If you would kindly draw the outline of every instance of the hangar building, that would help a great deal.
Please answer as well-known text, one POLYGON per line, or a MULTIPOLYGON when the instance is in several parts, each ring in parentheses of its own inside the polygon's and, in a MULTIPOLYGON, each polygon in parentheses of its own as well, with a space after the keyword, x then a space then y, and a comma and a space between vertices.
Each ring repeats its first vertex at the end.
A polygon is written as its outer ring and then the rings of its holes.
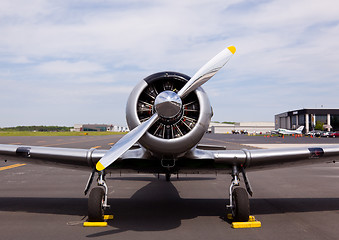
POLYGON ((264 134, 273 130, 274 130, 274 122, 241 122, 232 124, 211 122, 209 128, 209 132, 211 132, 217 134, 224 134, 231 133, 235 131, 240 132, 245 131, 251 134, 255 133, 260 134, 264 134))
POLYGON ((307 133, 312 130, 314 130, 315 124, 322 124, 324 130, 330 131, 334 131, 339 130, 339 109, 300 109, 298 110, 290 111, 282 113, 275 115, 275 129, 281 128, 290 129, 296 129, 300 126, 304 126, 304 132, 307 133))
POLYGON ((128 129, 127 127, 123 127, 110 124, 111 125, 105 124, 76 124, 75 123, 73 132, 74 131, 80 132, 81 131, 105 131, 120 132, 124 132, 128 131, 128 129))

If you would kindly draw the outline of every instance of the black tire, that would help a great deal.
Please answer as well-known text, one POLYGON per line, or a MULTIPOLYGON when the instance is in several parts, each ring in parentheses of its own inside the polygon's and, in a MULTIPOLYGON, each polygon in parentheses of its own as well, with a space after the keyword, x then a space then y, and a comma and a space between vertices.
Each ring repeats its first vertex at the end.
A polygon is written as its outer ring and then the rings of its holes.
POLYGON ((248 195, 245 189, 243 188, 236 188, 233 190, 232 197, 233 195, 232 202, 233 206, 232 212, 233 218, 235 222, 247 222, 249 219, 250 209, 249 204, 249 200, 248 195))
POLYGON ((88 221, 91 222, 101 222, 105 219, 103 219, 104 211, 103 206, 104 200, 104 196, 105 194, 103 189, 99 187, 96 187, 91 190, 88 201, 88 221))

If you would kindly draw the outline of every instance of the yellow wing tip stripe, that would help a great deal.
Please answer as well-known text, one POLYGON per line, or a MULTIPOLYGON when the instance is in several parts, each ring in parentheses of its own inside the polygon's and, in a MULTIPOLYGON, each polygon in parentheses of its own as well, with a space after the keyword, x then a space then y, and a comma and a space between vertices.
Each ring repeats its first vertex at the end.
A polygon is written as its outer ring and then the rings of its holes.
POLYGON ((101 171, 105 169, 105 168, 99 161, 96 165, 96 167, 97 171, 101 171))
POLYGON ((232 52, 233 55, 236 51, 236 48, 233 46, 231 46, 227 48, 232 52))

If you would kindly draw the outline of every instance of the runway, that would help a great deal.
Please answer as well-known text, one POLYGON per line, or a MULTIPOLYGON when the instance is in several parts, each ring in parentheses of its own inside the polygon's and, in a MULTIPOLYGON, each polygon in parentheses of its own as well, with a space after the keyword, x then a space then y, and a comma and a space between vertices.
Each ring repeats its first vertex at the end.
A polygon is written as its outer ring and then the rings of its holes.
MULTIPOLYGON (((339 164, 328 164, 324 163, 312 165, 253 172, 249 172, 248 175, 255 194, 250 198, 251 212, 262 224, 262 228, 252 229, 232 229, 229 221, 225 219, 226 212, 225 206, 228 202, 228 189, 231 179, 229 175, 185 175, 173 176, 170 182, 165 182, 163 175, 159 178, 150 174, 114 174, 106 177, 110 192, 108 201, 112 208, 107 212, 114 215, 114 219, 108 222, 109 226, 105 228, 84 228, 81 223, 86 220, 87 208, 87 197, 82 194, 90 172, 71 169, 65 169, 48 166, 33 165, 24 161, 24 165, 0 170, 0 223, 1 239, 83 239, 87 238, 102 239, 249 239, 338 239, 339 231, 337 219, 339 218, 339 164)), ((339 144, 339 139, 317 139, 305 138, 297 139, 292 137, 278 138, 267 138, 259 136, 227 135, 219 135, 207 134, 201 142, 205 144, 226 145, 228 149, 257 148, 262 145, 273 144, 339 144)), ((76 137, 0 137, 0 143, 60 147, 90 148, 94 147, 107 149, 122 136, 89 136, 76 137)), ((17 163, 0 161, 0 168, 11 166, 17 163)))

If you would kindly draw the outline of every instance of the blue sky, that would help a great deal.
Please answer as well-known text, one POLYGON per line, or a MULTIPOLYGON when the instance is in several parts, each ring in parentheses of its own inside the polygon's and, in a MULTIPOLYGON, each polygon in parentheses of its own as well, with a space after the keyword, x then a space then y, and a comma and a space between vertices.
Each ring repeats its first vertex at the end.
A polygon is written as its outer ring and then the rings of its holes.
POLYGON ((227 46, 234 45, 238 50, 228 64, 203 86, 209 97, 214 110, 214 121, 273 121, 274 115, 286 111, 301 108, 339 108, 339 2, 334 0, 300 0, 290 1, 282 0, 248 1, 234 0, 150 1, 125 0, 121 1, 89 0, 63 0, 59 1, 37 0, 28 1, 18 0, 1 0, 0 5, 0 82, 1 86, 0 103, 0 127, 23 125, 62 125, 71 126, 76 123, 111 123, 125 126, 125 106, 129 93, 138 82, 152 73, 169 70, 181 72, 191 76, 207 61, 227 46))

